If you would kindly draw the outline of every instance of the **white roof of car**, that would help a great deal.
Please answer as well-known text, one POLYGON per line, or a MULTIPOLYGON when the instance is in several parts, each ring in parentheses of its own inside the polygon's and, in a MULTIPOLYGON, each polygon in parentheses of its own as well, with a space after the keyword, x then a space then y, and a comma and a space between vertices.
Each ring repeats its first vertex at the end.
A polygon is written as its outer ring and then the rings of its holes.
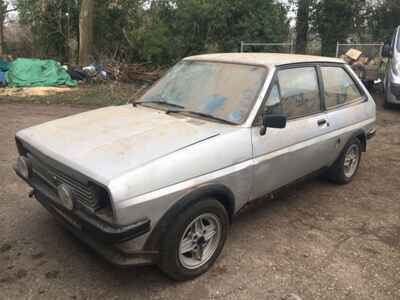
POLYGON ((270 53, 221 53, 217 54, 208 54, 193 56, 185 58, 185 60, 208 61, 214 61, 230 63, 255 64, 253 65, 264 65, 268 67, 288 64, 310 62, 322 62, 341 63, 345 63, 342 59, 326 57, 305 55, 286 54, 270 53))

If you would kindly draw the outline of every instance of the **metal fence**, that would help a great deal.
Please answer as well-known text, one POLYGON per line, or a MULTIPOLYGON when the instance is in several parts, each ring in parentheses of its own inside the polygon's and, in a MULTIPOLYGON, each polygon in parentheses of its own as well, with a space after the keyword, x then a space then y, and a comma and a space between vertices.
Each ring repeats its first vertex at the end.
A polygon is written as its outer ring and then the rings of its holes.
POLYGON ((337 58, 344 54, 349 50, 352 48, 362 51, 363 54, 371 58, 376 57, 380 57, 384 44, 385 43, 368 43, 348 44, 343 44, 338 42, 336 48, 336 56, 337 58))
MULTIPOLYGON (((385 43, 352 43, 346 44, 338 42, 336 46, 336 57, 339 57, 345 53, 352 48, 362 51, 364 55, 372 58, 375 57, 380 57, 384 44, 385 43)), ((281 43, 257 43, 247 42, 241 41, 240 46, 240 52, 245 52, 247 47, 247 49, 251 47, 251 51, 258 52, 253 49, 259 47, 266 52, 283 52, 294 53, 294 44, 293 39, 291 42, 281 43)))
POLYGON ((241 41, 240 50, 242 53, 245 52, 245 48, 248 47, 253 47, 251 48, 258 47, 263 47, 264 49, 270 47, 268 48, 272 48, 274 52, 284 52, 280 50, 285 47, 288 48, 288 53, 293 53, 294 49, 294 44, 292 40, 290 43, 249 43, 241 41))

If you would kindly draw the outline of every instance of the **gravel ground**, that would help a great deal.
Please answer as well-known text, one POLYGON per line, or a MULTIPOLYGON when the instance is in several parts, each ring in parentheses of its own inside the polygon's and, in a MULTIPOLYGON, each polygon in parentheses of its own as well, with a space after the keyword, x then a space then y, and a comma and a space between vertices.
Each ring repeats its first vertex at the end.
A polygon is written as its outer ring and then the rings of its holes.
POLYGON ((299 184, 270 201, 265 201, 252 205, 235 220, 223 253, 215 266, 205 275, 191 282, 176 283, 168 279, 154 267, 138 268, 122 270, 109 265, 58 225, 52 217, 35 201, 27 197, 28 187, 14 175, 11 167, 16 158, 16 152, 13 137, 16 130, 89 109, 85 107, 5 104, 0 104, 0 113, 0 299, 9 299, 194 299, 296 299, 296 295, 302 299, 400 299, 400 110, 385 111, 378 107, 378 135, 369 145, 367 153, 363 158, 360 171, 353 182, 346 186, 337 186, 316 178, 299 184))

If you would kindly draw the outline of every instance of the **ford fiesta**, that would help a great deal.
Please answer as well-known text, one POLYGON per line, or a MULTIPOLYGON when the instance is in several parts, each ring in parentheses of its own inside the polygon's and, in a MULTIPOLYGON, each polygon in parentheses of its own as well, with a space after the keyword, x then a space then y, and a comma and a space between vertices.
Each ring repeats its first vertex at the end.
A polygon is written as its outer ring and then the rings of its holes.
POLYGON ((15 166, 15 172, 33 188, 31 194, 77 237, 111 262, 121 266, 156 264, 168 275, 177 280, 186 280, 202 274, 212 266, 222 251, 233 217, 248 202, 260 198, 308 175, 323 171, 331 180, 341 184, 349 183, 356 174, 368 141, 375 133, 375 102, 351 69, 342 60, 320 57, 272 54, 234 54, 196 55, 185 59, 174 67, 139 100, 133 104, 99 109, 54 121, 20 131, 16 135, 16 143, 20 155, 15 166))

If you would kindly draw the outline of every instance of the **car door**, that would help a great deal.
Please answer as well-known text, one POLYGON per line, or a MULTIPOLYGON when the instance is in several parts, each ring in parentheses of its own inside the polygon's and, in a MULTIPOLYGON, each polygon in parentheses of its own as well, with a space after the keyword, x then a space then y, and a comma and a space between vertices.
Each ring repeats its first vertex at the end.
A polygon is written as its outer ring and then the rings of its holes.
POLYGON ((255 166, 254 171, 254 183, 253 198, 257 198, 300 178, 327 165, 329 158, 328 151, 331 146, 323 137, 331 132, 329 119, 324 109, 318 76, 317 67, 312 65, 278 68, 259 115, 271 113, 284 112, 289 116, 286 128, 282 129, 267 128, 267 133, 263 134, 261 122, 256 123, 252 130, 253 149, 255 166))
POLYGON ((346 66, 342 65, 335 65, 329 64, 320 66, 321 79, 323 84, 325 104, 331 127, 334 131, 330 136, 330 141, 336 145, 336 147, 331 147, 330 154, 330 162, 333 163, 340 154, 344 146, 358 128, 361 126, 362 122, 370 119, 370 111, 368 103, 368 98, 352 76, 346 66))

